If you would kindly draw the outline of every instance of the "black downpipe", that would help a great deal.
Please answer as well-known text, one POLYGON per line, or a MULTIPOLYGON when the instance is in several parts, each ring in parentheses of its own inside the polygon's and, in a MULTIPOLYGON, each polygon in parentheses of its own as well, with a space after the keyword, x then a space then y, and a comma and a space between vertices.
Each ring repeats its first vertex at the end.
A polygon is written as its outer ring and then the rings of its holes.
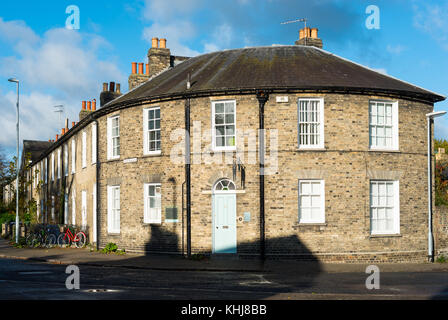
POLYGON ((186 132, 185 143, 185 173, 186 179, 185 177, 186 187, 186 206, 187 228, 187 232, 186 236, 187 240, 187 257, 190 258, 191 256, 191 179, 190 156, 190 98, 187 98, 185 105, 185 128, 186 132))
POLYGON ((99 250, 100 248, 100 211, 99 212, 100 206, 99 207, 100 200, 99 202, 100 196, 100 190, 99 179, 100 169, 99 148, 99 126, 98 121, 95 120, 96 126, 96 205, 96 238, 96 249, 99 250))
POLYGON ((264 129, 264 107, 269 97, 268 93, 263 91, 259 90, 256 94, 259 105, 259 189, 260 197, 259 201, 260 209, 260 257, 263 262, 265 259, 265 208, 264 185, 264 170, 265 152, 264 129))

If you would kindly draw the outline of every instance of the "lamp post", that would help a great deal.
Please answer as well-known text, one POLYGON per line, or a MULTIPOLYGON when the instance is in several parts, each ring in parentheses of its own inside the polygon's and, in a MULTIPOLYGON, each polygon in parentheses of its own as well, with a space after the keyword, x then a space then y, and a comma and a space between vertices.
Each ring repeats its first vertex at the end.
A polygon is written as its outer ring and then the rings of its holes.
POLYGON ((432 133, 431 135, 434 118, 442 116, 447 113, 444 111, 437 111, 439 112, 434 112, 426 114, 428 125, 428 169, 427 167, 428 173, 428 258, 430 262, 434 262, 434 243, 432 229, 432 133))
POLYGON ((17 244, 19 241, 19 80, 18 80, 14 78, 11 78, 7 81, 16 83, 17 87, 17 102, 16 106, 17 110, 17 122, 16 126, 17 134, 17 148, 16 169, 16 239, 15 239, 17 244))

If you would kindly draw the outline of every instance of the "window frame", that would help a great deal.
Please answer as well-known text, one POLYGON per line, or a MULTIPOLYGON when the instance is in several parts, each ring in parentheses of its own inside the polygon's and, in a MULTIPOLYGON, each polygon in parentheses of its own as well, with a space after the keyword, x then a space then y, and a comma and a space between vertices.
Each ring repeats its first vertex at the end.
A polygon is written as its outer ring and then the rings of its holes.
MULTIPOLYGON (((400 235, 400 193, 399 180, 370 179, 369 184, 369 209, 370 231, 370 235, 374 236, 377 235, 400 235), (373 230, 373 219, 372 208, 373 204, 372 197, 372 183, 393 183, 393 191, 394 195, 393 202, 393 228, 390 230, 373 230)), ((378 205, 377 208, 381 206, 378 205)), ((387 199, 387 193, 386 196, 387 199)))
POLYGON ((74 174, 76 173, 76 142, 74 138, 71 142, 71 158, 72 166, 71 173, 74 174))
MULTIPOLYGON (((325 180, 321 179, 299 179, 298 182, 298 223, 301 224, 324 224, 326 220, 325 209, 325 180), (303 219, 301 209, 302 209, 301 204, 301 193, 302 189, 301 184, 304 183, 312 183, 315 182, 319 182, 320 184, 320 208, 321 210, 319 219, 303 219)), ((308 196, 312 196, 312 193, 311 195, 308 196)))
POLYGON ((81 149, 82 157, 82 168, 86 168, 87 166, 87 135, 86 131, 83 131, 82 134, 82 151, 81 149))
POLYGON ((62 173, 62 168, 61 164, 62 160, 61 162, 62 155, 61 148, 58 149, 57 158, 57 179, 61 179, 62 173))
POLYGON ((300 97, 297 101, 297 144, 299 150, 306 150, 325 149, 325 116, 324 111, 325 109, 324 104, 325 102, 323 97, 300 97), (300 111, 300 101, 319 101, 319 110, 320 115, 319 128, 319 144, 312 145, 308 144, 300 144, 300 134, 301 136, 300 127, 301 120, 300 111))
MULTIPOLYGON (((233 100, 218 100, 212 101, 212 113, 211 117, 212 131, 212 150, 215 151, 233 151, 237 149, 237 104, 235 99, 231 99, 233 100), (216 143, 216 125, 215 120, 216 108, 216 104, 221 103, 229 103, 229 102, 234 104, 234 124, 233 122, 234 128, 234 146, 217 146, 216 143)), ((225 142, 226 144, 226 140, 225 138, 225 142)), ((227 124, 226 122, 225 125, 227 124)))
POLYGON ((120 185, 108 185, 107 187, 108 197, 107 201, 108 205, 107 210, 107 232, 110 234, 120 234, 121 212, 121 194, 120 185), (114 201, 113 196, 114 189, 118 189, 118 197, 119 207, 117 208, 114 207, 113 204, 114 201), (116 220, 117 219, 116 215, 118 211, 118 227, 115 226, 116 221, 114 222, 113 223, 112 219, 116 220))
POLYGON ((69 164, 68 155, 68 144, 64 144, 63 150, 64 158, 63 164, 64 170, 64 176, 67 177, 68 175, 68 168, 69 164))
MULTIPOLYGON (((161 154, 161 108, 158 106, 154 106, 152 107, 144 108, 143 111, 143 154, 146 155, 154 155, 161 154), (160 125, 159 129, 149 129, 148 123, 149 121, 149 112, 152 110, 159 110, 159 118, 160 125), (150 150, 149 145, 150 141, 149 136, 151 131, 155 131, 155 132, 159 131, 160 136, 160 140, 150 140, 153 141, 160 141, 160 149, 158 150, 150 150)), ((158 118, 154 118, 155 120, 158 118)))
POLYGON ((108 143, 107 146, 107 150, 108 160, 120 159, 121 150, 120 127, 121 127, 120 120, 120 115, 115 115, 110 117, 107 120, 107 139, 108 143), (113 136, 112 135, 112 128, 113 120, 118 118, 118 136, 113 136), (120 142, 118 146, 120 149, 120 153, 117 154, 119 155, 114 155, 114 143, 113 145, 114 138, 116 138, 118 137, 120 142))
POLYGON ((91 137, 92 147, 91 152, 92 150, 91 156, 92 164, 96 164, 97 160, 97 126, 96 122, 93 122, 92 124, 91 133, 92 133, 91 137))
POLYGON ((369 99, 368 106, 368 128, 369 146, 369 150, 376 151, 399 151, 399 108, 398 101, 387 100, 377 99, 369 99), (372 140, 371 129, 373 125, 371 123, 371 111, 370 107, 372 102, 379 103, 377 102, 384 103, 388 103, 392 104, 392 147, 384 147, 380 146, 372 145, 372 140))
POLYGON ((54 152, 52 152, 51 155, 51 181, 54 181, 55 177, 55 165, 54 152))
POLYGON ((144 212, 143 223, 146 224, 161 224, 162 222, 162 198, 161 183, 144 183, 144 195, 143 193, 144 199, 144 212), (149 207, 150 203, 149 198, 153 197, 157 199, 156 189, 155 192, 155 196, 150 196, 149 193, 149 188, 150 186, 154 186, 155 188, 159 187, 160 189, 160 206, 158 214, 158 218, 154 219, 150 219, 150 210, 151 208, 149 207))

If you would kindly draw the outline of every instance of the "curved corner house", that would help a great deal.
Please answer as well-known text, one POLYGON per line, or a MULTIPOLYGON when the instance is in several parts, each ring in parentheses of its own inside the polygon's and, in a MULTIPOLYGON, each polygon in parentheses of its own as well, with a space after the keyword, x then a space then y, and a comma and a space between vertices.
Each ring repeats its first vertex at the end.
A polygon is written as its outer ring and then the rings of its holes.
POLYGON ((260 47, 221 51, 188 58, 171 56, 168 49, 154 46, 148 52, 149 61, 146 74, 134 64, 129 81, 131 90, 123 95, 106 86, 101 96, 102 106, 97 111, 82 110, 82 119, 52 144, 32 165, 43 187, 32 192, 39 205, 39 216, 45 221, 80 225, 88 231, 91 242, 103 247, 111 241, 128 251, 142 252, 228 254, 243 256, 286 257, 327 261, 425 261, 427 254, 427 129, 426 114, 433 111, 433 104, 445 97, 372 70, 313 46, 304 45, 260 47))

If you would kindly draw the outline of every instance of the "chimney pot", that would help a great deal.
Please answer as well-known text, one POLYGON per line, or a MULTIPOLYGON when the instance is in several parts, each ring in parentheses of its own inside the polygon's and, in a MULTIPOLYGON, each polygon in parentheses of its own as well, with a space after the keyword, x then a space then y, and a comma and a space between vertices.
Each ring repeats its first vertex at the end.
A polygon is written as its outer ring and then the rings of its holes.
POLYGON ((149 64, 146 64, 146 75, 150 76, 149 75, 149 64))
POLYGON ((304 37, 304 29, 301 29, 299 32, 299 39, 305 38, 304 37))
POLYGON ((75 126, 75 122, 72 122, 72 127, 74 127, 75 126))
POLYGON ((62 128, 61 131, 61 136, 65 134, 65 128, 62 128))
POLYGON ((136 74, 137 72, 137 63, 136 62, 132 62, 132 74, 136 74))
POLYGON ((86 101, 82 101, 82 110, 86 110, 86 101))
POLYGON ((143 74, 144 73, 143 70, 143 63, 139 63, 138 66, 139 64, 139 74, 143 74))
POLYGON ((160 39, 160 48, 166 48, 166 40, 167 39, 164 38, 160 39))
POLYGON ((59 136, 60 135, 56 134, 56 141, 58 141, 59 136))
POLYGON ((108 91, 108 83, 103 83, 103 92, 108 91))
POLYGON ((110 86, 109 86, 110 88, 110 92, 114 92, 115 90, 115 82, 110 82, 110 86))
POLYGON ((318 38, 318 29, 316 28, 312 28, 311 31, 311 38, 315 38, 314 39, 318 38))
POLYGON ((116 88, 116 93, 120 93, 120 89, 121 91, 120 87, 121 87, 120 83, 117 83, 116 88))
POLYGON ((153 37, 152 40, 152 48, 158 48, 158 43, 159 41, 157 37, 153 37))
MULTIPOLYGON (((93 99, 92 104, 92 111, 96 111, 96 99, 93 99)), ((118 89, 118 84, 117 87, 118 89)))
POLYGON ((90 112, 91 108, 91 101, 87 101, 87 110, 89 110, 90 112))

